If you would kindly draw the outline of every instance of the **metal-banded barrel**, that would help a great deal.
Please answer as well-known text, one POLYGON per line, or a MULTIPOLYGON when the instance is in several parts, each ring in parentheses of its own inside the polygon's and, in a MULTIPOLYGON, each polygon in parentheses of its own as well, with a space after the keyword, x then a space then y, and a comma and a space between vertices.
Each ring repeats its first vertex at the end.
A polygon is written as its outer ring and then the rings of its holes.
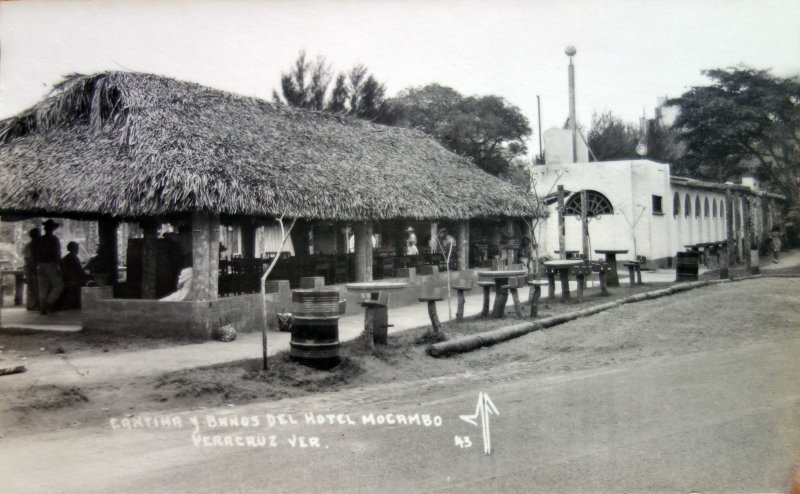
POLYGON ((699 265, 699 254, 692 252, 678 252, 676 262, 676 281, 698 281, 699 265))
POLYGON ((334 367, 341 362, 338 332, 339 306, 339 291, 333 290, 298 289, 292 291, 293 311, 293 321, 290 345, 290 360, 315 368, 324 369, 334 367))

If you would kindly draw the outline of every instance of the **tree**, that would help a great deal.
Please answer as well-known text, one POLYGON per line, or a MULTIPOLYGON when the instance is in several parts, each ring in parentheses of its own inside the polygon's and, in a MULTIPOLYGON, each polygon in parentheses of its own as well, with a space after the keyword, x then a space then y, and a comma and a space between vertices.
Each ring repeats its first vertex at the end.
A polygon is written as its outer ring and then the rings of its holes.
MULTIPOLYGON (((321 55, 313 62, 307 60, 305 51, 301 51, 293 66, 288 73, 281 73, 281 93, 286 102, 293 106, 318 110, 324 109, 327 90, 331 79, 331 67, 321 55)), ((277 102, 283 101, 277 92, 273 90, 273 99, 277 102)))
POLYGON ((364 65, 356 65, 347 74, 339 73, 328 97, 328 91, 332 75, 331 67, 321 55, 313 62, 308 60, 305 51, 301 51, 288 73, 281 73, 281 94, 273 89, 273 101, 297 107, 348 114, 364 119, 386 124, 392 124, 394 120, 394 113, 385 96, 385 86, 377 81, 364 65))
POLYGON ((526 147, 523 139, 532 133, 527 120, 517 108, 498 96, 465 97, 451 88, 433 83, 421 88, 408 88, 391 101, 397 113, 397 124, 421 130, 431 135, 446 147, 455 153, 472 158, 478 166, 493 175, 502 175, 508 171, 512 159, 525 153, 526 147))
POLYGON ((648 121, 646 140, 647 148, 647 158, 664 163, 668 163, 674 166, 674 170, 682 171, 679 165, 685 153, 685 147, 680 139, 680 133, 675 129, 664 124, 657 118, 648 121))
POLYGON ((594 113, 588 137, 588 146, 592 151, 597 161, 605 161, 631 159, 639 159, 636 149, 639 139, 639 133, 634 125, 624 122, 610 111, 600 114, 594 113))
POLYGON ((774 76, 767 71, 741 66, 724 69, 707 70, 703 73, 712 80, 712 85, 692 87, 680 97, 669 100, 666 104, 679 107, 680 111, 674 125, 686 147, 687 152, 682 165, 699 177, 723 181, 744 172, 747 161, 756 161, 759 176, 785 195, 791 204, 798 205, 800 186, 800 81, 797 77, 783 78, 774 76))

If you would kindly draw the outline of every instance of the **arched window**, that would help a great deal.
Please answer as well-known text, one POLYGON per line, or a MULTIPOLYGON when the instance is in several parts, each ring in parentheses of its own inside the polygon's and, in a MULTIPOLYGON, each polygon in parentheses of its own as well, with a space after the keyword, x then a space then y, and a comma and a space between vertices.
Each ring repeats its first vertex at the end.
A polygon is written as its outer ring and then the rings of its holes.
POLYGON ((679 216, 680 212, 680 197, 679 195, 676 191, 673 198, 673 216, 677 218, 679 216))
POLYGON ((700 217, 701 215, 701 205, 699 197, 699 195, 696 195, 695 200, 695 217, 700 217))
POLYGON ((684 216, 686 217, 690 217, 691 213, 691 200, 689 195, 688 192, 685 196, 684 205, 684 216))
POLYGON ((708 198, 706 197, 704 200, 704 215, 707 219, 709 216, 710 210, 708 198))
MULTIPOLYGON (((587 217, 592 217, 605 214, 613 214, 613 208, 609 200, 602 194, 596 191, 590 190, 586 190, 588 204, 587 213, 587 217)), ((564 208, 564 215, 570 215, 581 216, 581 193, 574 193, 567 201, 564 208)))
POLYGON ((716 199, 713 199, 712 212, 712 217, 716 218, 717 216, 717 204, 716 199))

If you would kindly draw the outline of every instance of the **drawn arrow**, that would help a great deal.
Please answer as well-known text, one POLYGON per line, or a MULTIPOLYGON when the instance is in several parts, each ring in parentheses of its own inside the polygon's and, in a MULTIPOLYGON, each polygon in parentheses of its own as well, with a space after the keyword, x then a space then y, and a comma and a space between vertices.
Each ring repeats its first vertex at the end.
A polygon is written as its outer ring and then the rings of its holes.
POLYGON ((499 415, 499 412, 487 393, 480 392, 479 395, 475 413, 471 415, 459 415, 460 419, 478 427, 477 420, 480 416, 484 447, 485 454, 491 454, 491 441, 489 421, 490 415, 499 415))

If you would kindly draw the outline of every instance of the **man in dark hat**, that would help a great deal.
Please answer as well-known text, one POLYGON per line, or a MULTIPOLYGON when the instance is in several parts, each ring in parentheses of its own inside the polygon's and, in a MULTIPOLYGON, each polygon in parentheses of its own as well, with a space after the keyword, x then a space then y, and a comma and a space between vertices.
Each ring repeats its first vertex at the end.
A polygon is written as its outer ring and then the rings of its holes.
POLYGON ((36 249, 35 258, 37 265, 39 288, 39 296, 40 300, 39 307, 42 314, 47 314, 53 312, 64 287, 59 265, 61 258, 61 249, 60 240, 52 233, 61 225, 48 218, 43 224, 45 233, 38 242, 38 249, 36 249))

